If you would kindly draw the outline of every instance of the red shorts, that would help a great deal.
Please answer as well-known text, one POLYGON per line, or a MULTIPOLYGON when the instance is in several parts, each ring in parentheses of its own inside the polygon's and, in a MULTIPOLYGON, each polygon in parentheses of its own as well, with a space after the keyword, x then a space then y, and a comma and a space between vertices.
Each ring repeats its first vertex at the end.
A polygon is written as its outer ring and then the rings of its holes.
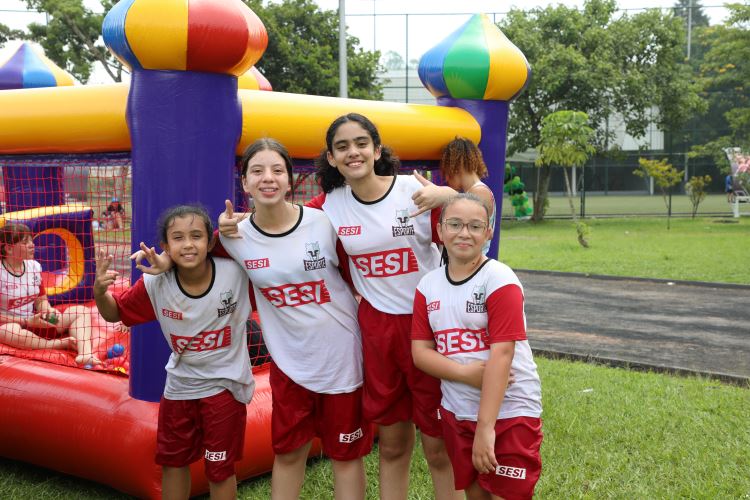
POLYGON ((358 319, 362 334, 364 367, 364 388, 363 405, 365 418, 380 425, 389 425, 402 421, 413 420, 423 433, 433 437, 441 437, 442 429, 437 415, 441 399, 440 380, 424 373, 414 365, 411 350, 411 333, 412 315, 395 315, 381 312, 376 309, 363 298, 360 303, 358 311, 358 319))
POLYGON ((531 499, 541 472, 540 446, 543 438, 540 418, 526 417, 519 417, 497 420, 495 427, 495 455, 499 465, 493 473, 481 474, 474 468, 472 460, 472 450, 476 426, 476 422, 468 420, 457 420, 454 414, 441 407, 440 412, 446 448, 453 468, 456 490, 464 490, 476 481, 484 490, 508 500, 531 499))
POLYGON ((299 385, 289 378, 276 364, 272 362, 269 379, 272 391, 272 437, 273 449, 276 454, 284 454, 292 452, 316 437, 320 437, 324 454, 333 460, 349 461, 368 455, 372 449, 373 435, 371 425, 362 418, 362 387, 350 393, 332 394, 315 393, 299 385))
POLYGON ((242 459, 244 442, 247 408, 245 404, 238 402, 227 389, 215 395, 201 399, 189 400, 177 400, 161 399, 158 419, 156 461, 158 465, 173 467, 184 467, 204 457, 206 477, 210 482, 219 483, 235 474, 234 463, 242 459))

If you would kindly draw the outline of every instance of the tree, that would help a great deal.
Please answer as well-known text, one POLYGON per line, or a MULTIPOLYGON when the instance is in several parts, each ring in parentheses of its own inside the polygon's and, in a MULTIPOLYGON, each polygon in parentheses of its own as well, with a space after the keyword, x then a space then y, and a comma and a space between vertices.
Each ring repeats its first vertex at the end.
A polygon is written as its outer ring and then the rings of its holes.
MULTIPOLYGON (((627 132, 634 137, 643 136, 650 122, 652 110, 656 110, 656 124, 664 130, 674 130, 684 123, 703 105, 684 59, 684 29, 681 21, 672 15, 655 9, 632 15, 627 14, 617 15, 615 0, 587 0, 581 11, 561 5, 525 11, 512 9, 498 25, 513 43, 522 50, 531 64, 533 76, 527 88, 512 104, 509 126, 509 155, 536 147, 541 141, 541 119, 559 109, 585 112, 596 132, 594 142, 598 151, 607 151, 613 135, 604 125, 609 116, 618 114, 623 117, 627 132)), ((549 171, 541 169, 540 187, 546 191, 549 171)))
POLYGON ((24 37, 22 31, 14 30, 5 25, 0 22, 0 48, 4 46, 8 41, 15 39, 21 39, 24 37))
MULTIPOLYGON (((95 13, 83 5, 83 0, 26 0, 28 8, 46 12, 48 20, 46 25, 33 23, 28 26, 28 38, 40 44, 48 57, 84 84, 90 77, 93 65, 97 62, 101 64, 112 80, 118 82, 122 80, 123 66, 107 49, 101 37, 104 14, 95 13)), ((100 0, 105 13, 115 4, 117 0, 100 0)))
POLYGON ((699 121, 705 125, 700 128, 696 141, 699 145, 692 148, 691 156, 711 156, 717 164, 723 166, 723 173, 729 173, 729 165, 724 152, 725 147, 740 147, 744 150, 750 149, 750 68, 747 63, 750 58, 750 5, 728 4, 730 15, 724 25, 712 27, 705 31, 700 40, 707 48, 700 65, 699 81, 709 104, 707 113, 699 117, 699 121))
MULTIPOLYGON (((567 166, 573 169, 579 166, 583 166, 591 154, 595 153, 595 148, 592 143, 596 132, 588 124, 588 117, 584 112, 563 110, 549 114, 542 119, 542 127, 540 133, 539 155, 536 161, 537 166, 549 168, 555 164, 563 168, 566 190, 572 217, 576 226, 579 244, 587 248, 588 244, 586 237, 588 233, 588 226, 584 223, 578 222, 573 203, 573 196, 567 166)), ((537 190, 534 194, 535 207, 534 220, 541 220, 544 214, 536 213, 537 198, 548 195, 537 190)))
POLYGON ((633 173, 637 176, 645 179, 652 178, 661 191, 662 197, 668 212, 668 220, 667 229, 670 229, 671 207, 671 188, 680 183, 682 176, 682 171, 679 171, 665 160, 654 160, 643 158, 639 158, 639 166, 633 173))
MULTIPOLYGON (((281 3, 270 3, 264 6, 260 0, 245 0, 246 4, 261 18, 269 34, 269 46, 257 66, 277 91, 337 97, 339 88, 338 43, 339 19, 336 11, 322 10, 311 0, 285 0, 281 3)), ((382 84, 375 78, 379 67, 380 52, 368 52, 359 47, 359 39, 347 35, 348 93, 351 98, 382 99, 382 84)))
POLYGON ((394 51, 390 50, 385 53, 384 59, 384 65, 385 69, 389 71, 398 70, 403 70, 405 67, 405 63, 403 57, 398 53, 394 51))
POLYGON ((689 197, 692 207, 692 219, 696 216, 699 204, 706 198, 706 190, 712 179, 708 174, 704 176, 692 176, 686 184, 686 192, 689 197))

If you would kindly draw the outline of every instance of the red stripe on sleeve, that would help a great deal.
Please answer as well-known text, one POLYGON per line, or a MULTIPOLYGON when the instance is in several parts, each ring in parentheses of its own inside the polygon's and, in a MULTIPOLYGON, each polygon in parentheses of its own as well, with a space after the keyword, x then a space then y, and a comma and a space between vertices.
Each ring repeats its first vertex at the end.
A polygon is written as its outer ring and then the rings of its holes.
POLYGON ((427 310, 426 300, 423 294, 418 290, 416 290, 414 299, 412 321, 411 340, 430 340, 434 341, 434 336, 429 322, 427 310))
POLYGON ((352 290, 354 290, 354 286, 352 278, 349 257, 345 250, 341 241, 337 237, 336 244, 336 252, 338 257, 339 265, 339 270, 341 275, 345 282, 349 285, 352 290))
POLYGON ((113 295, 117 305, 121 321, 127 326, 132 326, 156 320, 156 316, 143 281, 143 277, 140 277, 133 286, 121 293, 113 295))
POLYGON ((488 318, 488 329, 489 343, 494 343, 521 340, 526 340, 526 334, 523 305, 524 301, 521 289, 516 285, 507 285, 498 289, 487 297, 486 303, 488 318))

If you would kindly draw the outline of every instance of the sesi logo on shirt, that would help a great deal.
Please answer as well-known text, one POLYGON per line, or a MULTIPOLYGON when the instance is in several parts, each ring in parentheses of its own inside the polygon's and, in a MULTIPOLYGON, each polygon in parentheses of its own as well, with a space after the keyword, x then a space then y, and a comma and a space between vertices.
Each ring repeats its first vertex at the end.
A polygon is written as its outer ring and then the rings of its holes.
POLYGON ((269 258, 262 258, 259 259, 244 260, 244 264, 246 269, 250 270, 257 269, 266 268, 270 266, 269 258))
POLYGON ((36 300, 37 296, 27 296, 25 297, 20 297, 8 300, 8 309, 14 309, 19 308, 23 306, 36 300))
POLYGON ((412 273, 418 271, 418 265, 416 257, 412 249, 408 247, 404 248, 350 256, 355 266, 364 278, 379 278, 412 273))
POLYGON ((315 303, 322 304, 330 302, 330 294, 323 280, 294 284, 287 284, 274 287, 269 287, 260 289, 261 293, 271 304, 279 308, 288 306, 295 307, 311 303, 315 303))
POLYGON ((433 333, 436 345, 436 350, 441 354, 447 356, 455 354, 481 351, 488 350, 486 330, 450 329, 446 330, 437 331, 433 333))
POLYGON ((161 310, 162 316, 172 319, 177 320, 182 320, 183 316, 182 312, 174 311, 164 308, 161 310))
POLYGON ((434 301, 427 304, 426 307, 428 313, 432 312, 437 311, 440 309, 440 301, 439 300, 435 301, 434 301))
POLYGON ((193 337, 170 334, 171 343, 173 349, 176 353, 180 354, 186 351, 200 352, 219 349, 220 348, 231 346, 231 326, 227 326, 219 330, 201 332, 193 337))
POLYGON ((361 226, 339 226, 337 234, 340 236, 356 236, 361 234, 361 226))

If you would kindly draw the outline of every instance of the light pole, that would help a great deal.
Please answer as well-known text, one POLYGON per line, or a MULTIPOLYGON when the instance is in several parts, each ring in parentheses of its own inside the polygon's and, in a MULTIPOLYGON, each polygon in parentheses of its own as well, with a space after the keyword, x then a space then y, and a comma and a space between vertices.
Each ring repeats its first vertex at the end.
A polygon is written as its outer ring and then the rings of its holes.
POLYGON ((346 25, 345 16, 345 0, 339 0, 339 72, 340 78, 339 93, 339 97, 344 98, 348 97, 347 57, 346 25))

